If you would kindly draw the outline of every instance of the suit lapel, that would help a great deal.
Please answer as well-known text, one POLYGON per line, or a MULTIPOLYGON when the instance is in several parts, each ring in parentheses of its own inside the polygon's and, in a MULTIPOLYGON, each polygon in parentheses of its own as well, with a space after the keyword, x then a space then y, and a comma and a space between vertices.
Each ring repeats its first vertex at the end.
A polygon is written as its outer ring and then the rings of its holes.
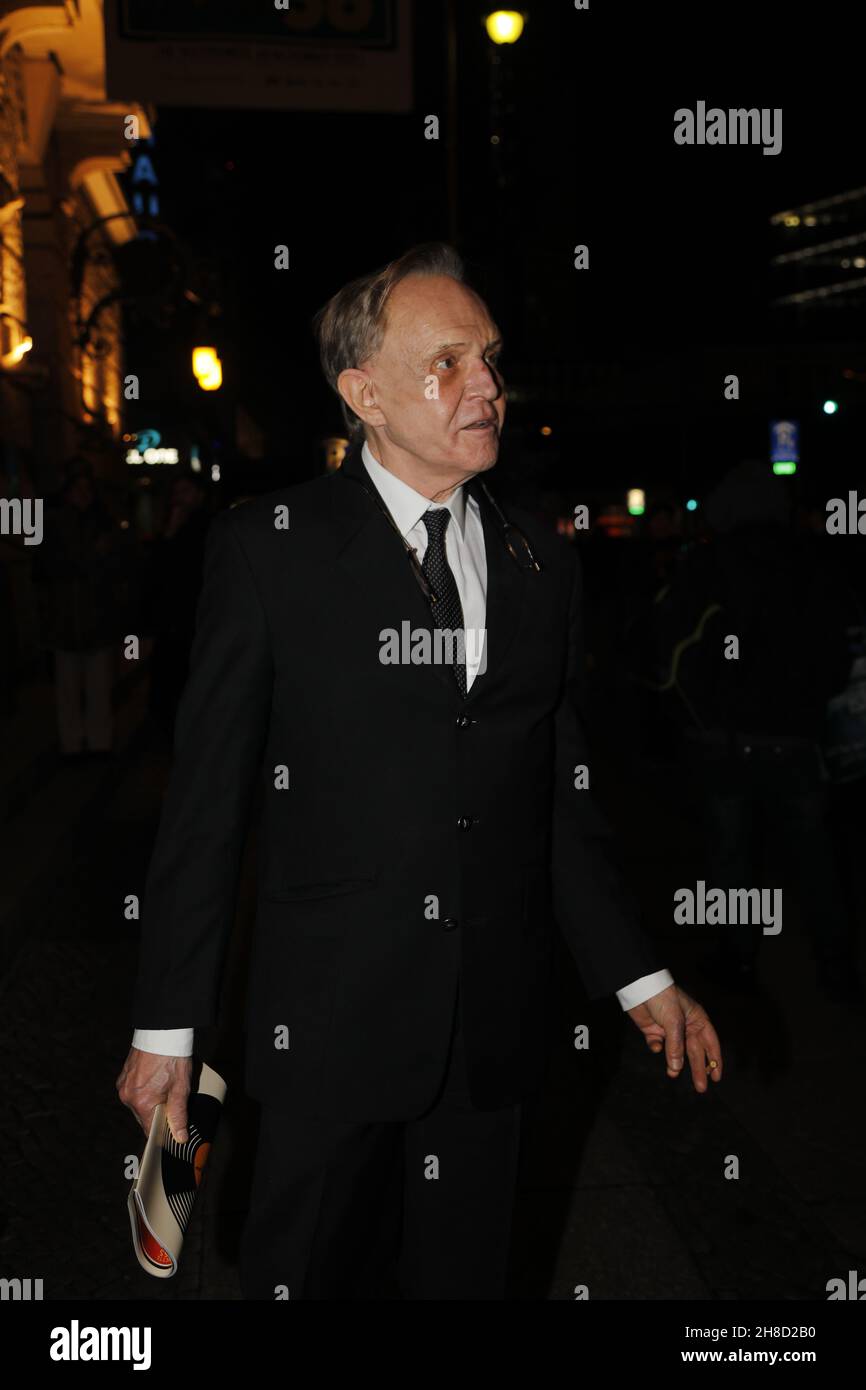
MULTIPOLYGON (((362 439, 351 444, 333 481, 334 521, 337 539, 336 563, 347 573, 355 589, 370 595, 399 593, 402 615, 410 621, 412 629, 423 628, 432 633, 436 630, 431 610, 414 575, 402 539, 364 487, 374 492, 375 486, 363 464, 362 439)), ((482 669, 477 673, 464 701, 468 706, 483 693, 502 670, 505 655, 518 625, 525 596, 526 575, 508 554, 489 502, 474 480, 464 485, 479 504, 487 562, 486 633, 482 669)), ((463 703, 449 666, 433 663, 433 672, 459 703, 463 703)))
POLYGON ((519 624, 526 593, 526 572, 521 570, 509 554, 500 533, 498 522, 488 501, 476 481, 463 485, 478 502, 483 529, 487 570, 484 660, 466 696, 467 706, 484 693, 504 670, 505 656, 519 624))

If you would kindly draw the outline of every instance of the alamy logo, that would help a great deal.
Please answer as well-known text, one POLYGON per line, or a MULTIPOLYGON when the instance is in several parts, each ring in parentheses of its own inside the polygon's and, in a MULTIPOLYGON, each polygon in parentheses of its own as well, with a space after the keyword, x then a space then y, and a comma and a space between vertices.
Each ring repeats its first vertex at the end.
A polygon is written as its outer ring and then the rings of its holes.
POLYGON ((445 665, 464 664, 481 674, 486 670, 486 629, 460 629, 438 628, 431 630, 424 628, 413 629, 409 621, 404 619, 399 632, 393 628, 379 630, 380 644, 379 659, 382 664, 417 665, 445 665))
POLYGON ((688 108, 679 108, 674 115, 674 141, 681 145, 742 145, 763 145, 763 155, 777 155, 782 149, 782 108, 723 109, 706 107, 706 102, 698 101, 695 112, 688 108))
POLYGON ((80 1326, 78 1319, 73 1319, 69 1327, 57 1326, 51 1330, 50 1358, 56 1361, 132 1361, 134 1371, 149 1369, 151 1364, 151 1327, 110 1327, 80 1326))
POLYGON ((866 497, 859 499, 856 490, 850 490, 847 499, 837 498, 830 499, 826 505, 827 514, 826 529, 828 534, 866 535, 866 497))
POLYGON ((25 545, 36 545, 41 543, 43 535, 43 499, 0 498, 0 535, 23 535, 25 545))
POLYGON ((849 1300, 862 1301, 866 1300, 866 1278, 858 1278, 857 1270, 849 1270, 847 1281, 840 1277, 832 1278, 827 1281, 826 1288, 828 1296, 828 1301, 849 1300))
POLYGON ((37 1301, 43 1299, 43 1279, 19 1278, 5 1278, 0 1278, 0 1301, 37 1301))
POLYGON ((688 888, 677 889, 674 894, 675 907, 674 920, 679 924, 707 924, 712 925, 763 924, 763 935, 776 935, 782 930, 782 889, 730 889, 712 888, 707 891, 705 881, 698 880, 694 891, 688 888))

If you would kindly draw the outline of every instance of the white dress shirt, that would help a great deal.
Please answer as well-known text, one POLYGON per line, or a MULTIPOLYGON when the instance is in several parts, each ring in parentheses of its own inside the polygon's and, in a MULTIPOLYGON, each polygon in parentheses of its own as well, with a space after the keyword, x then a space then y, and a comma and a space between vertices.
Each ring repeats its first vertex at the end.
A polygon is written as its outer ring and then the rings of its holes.
MULTIPOLYGON (((487 563, 480 511, 477 501, 459 485, 443 503, 434 503, 381 465, 364 442, 361 459, 402 534, 409 544, 416 548, 418 561, 422 563, 429 538, 423 522, 424 513, 439 506, 446 507, 453 515, 445 534, 446 557, 455 579, 464 617, 465 628, 483 633, 486 616, 487 563)), ((193 1028, 135 1029, 132 1044, 136 1049, 166 1055, 189 1056, 193 1050, 193 1028)), ((673 983, 672 974, 665 968, 632 982, 615 992, 623 1010, 631 1009, 673 983)), ((480 663, 480 641, 467 641, 465 649, 467 690, 472 686, 480 663)))

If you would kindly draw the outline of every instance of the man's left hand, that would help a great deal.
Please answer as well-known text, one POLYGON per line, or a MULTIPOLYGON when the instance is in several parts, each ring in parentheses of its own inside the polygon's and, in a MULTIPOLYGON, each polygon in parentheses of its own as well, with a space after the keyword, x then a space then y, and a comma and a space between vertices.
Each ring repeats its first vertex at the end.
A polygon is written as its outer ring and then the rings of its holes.
POLYGON ((718 1037, 703 1007, 674 983, 627 1012, 643 1034, 651 1051, 659 1053, 665 1048, 668 1076, 674 1078, 682 1072, 686 1054, 690 1063, 694 1087, 699 1092, 706 1091, 708 1074, 716 1083, 721 1080, 723 1064, 718 1037))

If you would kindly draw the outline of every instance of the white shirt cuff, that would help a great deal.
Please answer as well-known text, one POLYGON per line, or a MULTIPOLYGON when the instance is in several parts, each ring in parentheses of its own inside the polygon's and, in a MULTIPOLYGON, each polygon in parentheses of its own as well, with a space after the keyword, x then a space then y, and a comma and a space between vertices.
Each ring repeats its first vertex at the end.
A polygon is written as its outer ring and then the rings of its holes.
POLYGON ((663 969, 640 978, 621 989, 615 992, 624 1012, 635 1007, 674 983, 673 978, 669 970, 663 969))
POLYGON ((175 1029, 135 1029, 132 1041, 133 1047, 146 1052, 169 1056, 191 1056, 193 1051, 194 1028, 177 1028, 175 1029))

